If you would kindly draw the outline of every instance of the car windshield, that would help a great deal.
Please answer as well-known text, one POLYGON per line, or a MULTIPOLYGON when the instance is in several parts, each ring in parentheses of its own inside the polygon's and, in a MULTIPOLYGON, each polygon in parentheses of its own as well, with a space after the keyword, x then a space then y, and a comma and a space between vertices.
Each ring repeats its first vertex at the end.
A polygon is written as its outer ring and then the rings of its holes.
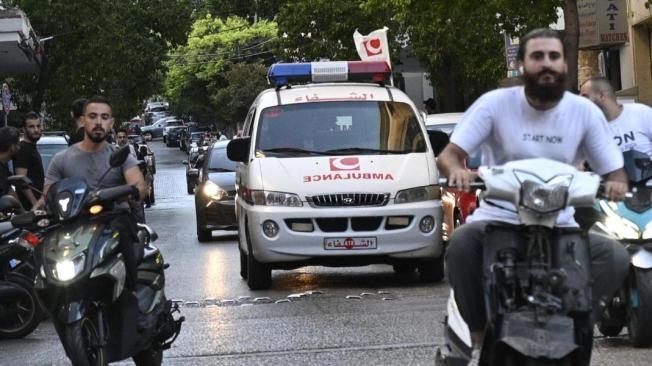
POLYGON ((182 122, 180 121, 169 121, 167 124, 167 126, 171 127, 174 126, 182 126, 182 122))
POLYGON ((269 156, 289 157, 317 155, 382 154, 403 154, 426 151, 426 144, 416 116, 408 104, 396 102, 330 102, 308 103, 270 107, 261 111, 256 148, 257 154, 269 156))
POLYGON ((66 144, 37 144, 37 148, 42 158, 43 167, 45 172, 47 172, 50 162, 53 156, 58 152, 64 150, 69 146, 66 144))
POLYGON ((222 172, 234 172, 237 166, 235 162, 231 161, 227 156, 226 148, 220 148, 218 149, 213 149, 211 153, 210 158, 208 165, 209 171, 222 172))

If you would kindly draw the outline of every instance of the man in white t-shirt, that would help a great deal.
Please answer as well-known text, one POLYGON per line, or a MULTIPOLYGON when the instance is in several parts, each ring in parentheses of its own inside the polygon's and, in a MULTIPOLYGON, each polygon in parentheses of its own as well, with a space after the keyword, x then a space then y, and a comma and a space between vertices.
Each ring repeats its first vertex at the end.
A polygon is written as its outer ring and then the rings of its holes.
MULTIPOLYGON (((437 159, 438 168, 449 178, 449 184, 468 191, 476 175, 463 167, 469 152, 483 147, 483 165, 500 165, 510 161, 537 157, 551 159, 574 165, 584 155, 596 172, 604 176, 606 193, 612 200, 622 200, 627 190, 627 176, 623 169, 622 155, 611 137, 606 121, 599 109, 588 100, 565 91, 567 67, 563 42, 558 32, 548 29, 536 29, 521 39, 518 58, 522 66, 524 86, 500 89, 486 93, 471 106, 457 126, 448 145, 437 159)), ((473 344, 471 365, 478 365, 486 324, 482 282, 483 276, 482 250, 486 226, 491 220, 519 224, 520 220, 511 203, 499 201, 488 202, 483 201, 467 222, 454 232, 447 250, 446 262, 450 281, 459 310, 469 327, 473 344)), ((594 299, 603 301, 614 293, 620 286, 627 273, 629 258, 623 247, 613 240, 590 235, 594 299)), ((573 209, 569 209, 559 215, 557 226, 577 226, 573 218, 573 209)))
POLYGON ((652 109, 644 104, 634 103, 620 104, 617 100, 615 93, 608 79, 601 77, 594 77, 584 82, 581 87, 580 94, 595 103, 603 112, 607 120, 614 139, 622 152, 633 150, 640 151, 652 157, 652 109))

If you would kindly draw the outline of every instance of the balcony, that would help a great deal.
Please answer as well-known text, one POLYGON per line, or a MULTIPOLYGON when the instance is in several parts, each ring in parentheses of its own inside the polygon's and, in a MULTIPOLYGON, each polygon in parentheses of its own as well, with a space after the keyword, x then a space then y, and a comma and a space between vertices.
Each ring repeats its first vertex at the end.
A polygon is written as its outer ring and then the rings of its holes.
POLYGON ((41 56, 38 38, 32 28, 28 18, 21 10, 0 5, 0 75, 8 76, 12 75, 38 72, 41 62, 41 56))

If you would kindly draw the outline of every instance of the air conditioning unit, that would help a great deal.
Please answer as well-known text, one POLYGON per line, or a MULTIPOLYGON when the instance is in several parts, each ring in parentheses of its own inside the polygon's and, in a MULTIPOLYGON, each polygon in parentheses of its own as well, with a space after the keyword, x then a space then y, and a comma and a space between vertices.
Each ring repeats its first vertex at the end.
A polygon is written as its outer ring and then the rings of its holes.
POLYGON ((4 5, 0 5, 0 75, 11 75, 29 73, 35 73, 39 71, 42 55, 40 49, 39 40, 31 26, 29 20, 23 11, 16 8, 10 8, 4 5))

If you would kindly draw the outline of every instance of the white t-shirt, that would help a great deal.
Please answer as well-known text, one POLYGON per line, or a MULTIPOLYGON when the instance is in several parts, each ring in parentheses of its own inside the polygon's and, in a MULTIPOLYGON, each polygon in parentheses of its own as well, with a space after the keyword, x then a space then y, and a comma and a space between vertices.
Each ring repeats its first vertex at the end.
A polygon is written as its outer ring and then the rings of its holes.
MULTIPOLYGON (((510 87, 496 90, 486 93, 471 106, 453 132, 451 141, 468 153, 482 147, 482 164, 490 166, 501 165, 509 161, 532 158, 546 158, 574 165, 578 163, 585 157, 595 172, 601 175, 611 172, 623 167, 623 157, 613 140, 603 113, 588 99, 566 92, 556 107, 545 111, 540 111, 531 107, 526 98, 523 87, 510 87)), ((501 201, 491 201, 507 209, 496 207, 481 201, 480 207, 469 217, 469 221, 493 220, 519 224, 520 220, 512 203, 501 201)), ((570 207, 559 214, 557 226, 577 226, 573 217, 574 209, 570 207)))
POLYGON ((621 114, 614 120, 608 123, 614 139, 622 152, 632 150, 636 150, 647 154, 652 158, 652 109, 644 104, 634 103, 625 103, 621 114))

